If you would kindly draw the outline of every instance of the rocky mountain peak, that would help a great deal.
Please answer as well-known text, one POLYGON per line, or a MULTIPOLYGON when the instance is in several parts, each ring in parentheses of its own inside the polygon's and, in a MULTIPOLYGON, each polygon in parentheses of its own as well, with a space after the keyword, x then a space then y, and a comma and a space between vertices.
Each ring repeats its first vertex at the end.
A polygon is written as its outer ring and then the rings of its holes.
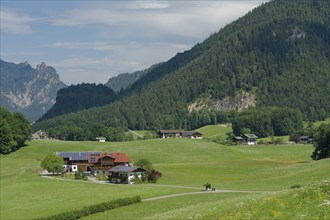
POLYGON ((21 65, 28 67, 30 67, 30 65, 28 61, 24 61, 26 62, 21 63, 21 65))
POLYGON ((45 62, 41 62, 43 63, 37 65, 36 68, 36 73, 40 75, 49 77, 50 75, 53 79, 53 77, 58 78, 59 78, 59 77, 56 71, 53 67, 49 66, 47 66, 45 62))
POLYGON ((1 106, 13 112, 22 112, 29 120, 34 121, 44 114, 47 110, 51 108, 55 102, 56 95, 58 90, 67 86, 60 80, 60 78, 56 71, 53 67, 48 66, 43 62, 37 65, 36 69, 33 68, 26 62, 18 64, 10 63, 1 60, 1 82, 2 86, 0 95, 1 99, 0 106, 1 106))
POLYGON ((44 61, 43 63, 42 61, 42 63, 37 65, 36 68, 37 71, 40 72, 44 72, 46 70, 47 66, 44 61))

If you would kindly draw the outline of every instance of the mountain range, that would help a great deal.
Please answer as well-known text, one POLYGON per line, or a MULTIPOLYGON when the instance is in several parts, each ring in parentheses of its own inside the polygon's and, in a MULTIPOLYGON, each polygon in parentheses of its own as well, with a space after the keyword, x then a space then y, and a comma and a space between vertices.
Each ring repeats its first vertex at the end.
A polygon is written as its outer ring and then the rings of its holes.
POLYGON ((0 60, 1 70, 0 83, 1 81, 1 96, 0 105, 12 112, 22 112, 30 122, 34 122, 51 108, 55 102, 56 95, 58 90, 67 86, 67 85, 60 80, 59 76, 54 68, 50 66, 48 66, 43 62, 34 68, 32 68, 30 64, 26 62, 18 64, 11 63, 0 60))

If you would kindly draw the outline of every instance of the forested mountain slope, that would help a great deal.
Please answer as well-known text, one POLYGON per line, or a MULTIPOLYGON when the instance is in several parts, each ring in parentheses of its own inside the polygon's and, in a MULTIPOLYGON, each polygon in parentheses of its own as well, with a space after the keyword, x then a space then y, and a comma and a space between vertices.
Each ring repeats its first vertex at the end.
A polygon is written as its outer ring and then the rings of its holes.
MULTIPOLYGON (((330 114, 330 67, 329 63, 330 55, 329 39, 330 33, 329 13, 330 9, 330 1, 321 0, 309 1, 293 1, 279 0, 266 3, 212 35, 202 43, 197 45, 190 50, 178 55, 142 77, 128 89, 122 99, 104 107, 59 117, 36 124, 34 128, 55 128, 66 124, 86 128, 97 122, 109 127, 121 127, 134 129, 181 128, 189 129, 194 128, 195 120, 194 112, 189 113, 188 108, 193 103, 199 102, 204 97, 208 97, 203 108, 208 109, 208 104, 244 94, 255 97, 253 105, 262 106, 271 106, 275 105, 292 107, 301 111, 306 119, 321 119, 330 114)), ((210 115, 205 115, 206 121, 210 119, 210 115)))
POLYGON ((83 83, 76 85, 72 85, 66 88, 60 89, 57 94, 56 101, 53 107, 42 116, 38 121, 44 120, 55 117, 59 115, 66 114, 73 112, 77 112, 94 107, 103 106, 112 102, 116 96, 115 92, 111 89, 104 85, 100 84, 96 85, 96 84, 83 83))

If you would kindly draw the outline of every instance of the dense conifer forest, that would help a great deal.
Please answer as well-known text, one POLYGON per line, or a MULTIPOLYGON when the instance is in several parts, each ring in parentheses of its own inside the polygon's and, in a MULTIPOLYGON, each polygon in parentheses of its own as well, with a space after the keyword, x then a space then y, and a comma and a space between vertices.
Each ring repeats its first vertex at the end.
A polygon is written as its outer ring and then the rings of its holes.
POLYGON ((111 103, 114 99, 116 95, 114 91, 108 87, 104 85, 100 84, 96 85, 97 84, 81 83, 83 84, 73 85, 59 90, 56 97, 56 102, 53 107, 40 118, 39 121, 51 118, 68 113, 81 111, 87 109, 94 107, 103 106, 111 103))
POLYGON ((229 121, 237 113, 217 111, 210 111, 188 112, 188 105, 206 95, 210 96, 212 100, 220 100, 229 96, 234 96, 243 91, 257 96, 257 107, 276 106, 286 106, 300 111, 304 120, 320 120, 330 115, 330 67, 329 63, 330 55, 330 25, 329 20, 330 2, 325 0, 297 1, 275 0, 264 4, 223 28, 218 32, 213 34, 205 41, 161 64, 135 82, 131 87, 118 94, 117 100, 110 104, 102 107, 65 115, 36 123, 34 129, 58 129, 62 126, 78 127, 87 131, 97 123, 110 127, 126 129, 194 129, 202 125, 229 121))

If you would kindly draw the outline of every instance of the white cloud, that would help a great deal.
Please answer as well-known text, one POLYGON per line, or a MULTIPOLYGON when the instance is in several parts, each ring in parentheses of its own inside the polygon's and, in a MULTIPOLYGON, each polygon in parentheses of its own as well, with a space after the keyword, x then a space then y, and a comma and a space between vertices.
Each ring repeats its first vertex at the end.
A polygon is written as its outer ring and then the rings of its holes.
POLYGON ((76 43, 66 42, 59 42, 55 45, 66 47, 71 45, 71 49, 78 50, 73 57, 55 61, 47 61, 49 65, 52 65, 58 72, 61 76, 61 78, 66 84, 76 83, 78 78, 81 81, 99 83, 105 83, 109 78, 124 72, 132 72, 145 69, 156 63, 164 61, 174 56, 177 52, 189 49, 190 45, 171 43, 144 43, 144 44, 132 42, 127 44, 113 45, 107 44, 104 42, 85 42, 81 43, 75 42, 76 43), (109 53, 105 56, 101 56, 98 52, 102 44, 107 45, 108 48, 111 48, 111 53, 109 53), (79 55, 79 51, 87 49, 91 51, 88 56, 79 55))
POLYGON ((32 32, 31 28, 30 23, 35 20, 35 19, 29 16, 17 13, 17 12, 7 9, 1 8, 0 11, 1 28, 1 32, 15 34, 31 34, 32 32))
POLYGON ((59 48, 74 49, 87 49, 99 51, 104 51, 113 50, 116 46, 117 45, 113 45, 106 42, 57 42, 52 45, 51 46, 59 48))
POLYGON ((133 1, 131 2, 125 3, 127 8, 132 9, 160 9, 169 8, 170 6, 169 2, 165 1, 133 1))
POLYGON ((191 36, 199 37, 218 30, 222 26, 257 6, 262 2, 254 1, 244 1, 234 2, 214 1, 193 1, 163 2, 149 1, 135 2, 137 1, 125 2, 120 6, 113 7, 110 3, 101 7, 97 6, 82 8, 77 8, 66 12, 53 19, 53 24, 61 26, 73 26, 71 27, 87 26, 91 27, 96 25, 100 25, 106 29, 115 27, 121 31, 138 35, 146 35, 149 37, 157 37, 163 35, 184 36, 193 37, 191 36))

